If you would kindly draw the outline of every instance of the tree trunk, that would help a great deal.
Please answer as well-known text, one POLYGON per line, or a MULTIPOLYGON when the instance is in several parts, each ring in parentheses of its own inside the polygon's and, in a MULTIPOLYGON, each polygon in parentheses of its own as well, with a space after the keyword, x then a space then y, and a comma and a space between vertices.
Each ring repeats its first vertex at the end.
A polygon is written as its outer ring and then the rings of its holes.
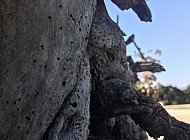
MULTIPOLYGON (((149 98, 138 92, 134 87, 134 82, 133 73, 128 66, 126 58, 125 42, 122 36, 124 35, 119 28, 109 17, 102 0, 91 0, 85 0, 71 1, 67 0, 57 1, 53 0, 45 1, 43 0, 39 1, 35 0, 31 1, 20 0, 20 1, 1 0, 0 11, 0 17, 2 22, 0 22, 0 33, 1 37, 0 46, 0 111, 0 124, 1 128, 0 133, 0 138, 4 140, 13 140, 17 139, 26 140, 71 140, 76 139, 80 140, 89 139, 143 139, 140 128, 135 125, 134 121, 137 123, 152 136, 156 138, 163 134, 167 140, 190 140, 190 126, 171 117, 159 104, 155 103, 149 98), (129 115, 135 120, 132 121, 129 115), (133 130, 139 130, 134 132, 133 130)), ((150 21, 151 14, 149 10, 143 15, 144 8, 147 9, 145 1, 128 6, 136 11, 141 20, 150 21)), ((113 0, 117 4, 123 0, 113 0)))
POLYGON ((137 136, 135 132, 131 134, 128 128, 133 129, 133 131, 138 131, 138 128, 133 128, 131 124, 124 121, 130 119, 126 116, 120 116, 125 114, 131 115, 135 122, 137 123, 153 137, 157 138, 162 135, 165 136, 165 139, 172 140, 179 140, 183 139, 188 140, 190 139, 190 125, 179 121, 169 115, 162 107, 159 103, 153 102, 150 98, 145 96, 137 91, 134 87, 134 80, 133 74, 128 66, 126 59, 125 43, 122 36, 123 35, 122 31, 118 28, 117 24, 112 21, 109 17, 104 4, 102 0, 98 0, 96 11, 94 16, 89 39, 88 51, 90 55, 91 61, 92 86, 91 99, 91 110, 90 133, 91 139, 111 139, 134 140, 132 139, 143 140, 140 134, 137 136), (125 126, 128 124, 129 127, 125 126))
POLYGON ((90 91, 90 67, 86 53, 87 42, 93 16, 95 10, 96 0, 76 0, 78 1, 63 0, 59 1, 55 0, 21 0, 17 1, 5 0, 0 0, 0 33, 1 37, 0 46, 0 67, 1 71, 0 84, 1 91, 0 92, 0 124, 1 128, 0 133, 0 139, 5 140, 13 140, 17 139, 30 140, 40 139, 46 131, 46 139, 66 139, 66 137, 84 139, 88 136, 90 91))

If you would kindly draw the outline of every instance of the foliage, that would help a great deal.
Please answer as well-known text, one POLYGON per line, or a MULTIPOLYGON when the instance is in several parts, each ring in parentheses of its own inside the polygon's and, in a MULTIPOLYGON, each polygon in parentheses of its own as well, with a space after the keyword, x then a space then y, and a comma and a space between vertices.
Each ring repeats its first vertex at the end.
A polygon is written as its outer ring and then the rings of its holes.
MULTIPOLYGON (((149 86, 148 88, 143 86, 140 87, 140 91, 144 94, 145 94, 151 97, 154 101, 161 102, 166 105, 170 105, 183 104, 190 104, 190 94, 186 94, 182 91, 179 89, 175 87, 169 86, 163 86, 159 83, 154 86, 149 86)), ((136 85, 139 90, 139 85, 140 81, 137 81, 136 85)))
POLYGON ((170 86, 164 87, 162 85, 162 87, 159 93, 158 93, 160 98, 163 102, 163 103, 168 105, 173 104, 189 104, 190 102, 190 95, 186 94, 182 91, 175 87, 170 86))
MULTIPOLYGON (((167 105, 182 104, 186 104, 190 103, 190 84, 184 91, 184 92, 175 87, 170 86, 166 86, 166 87, 157 82, 156 76, 151 72, 147 71, 137 75, 141 77, 136 82, 136 88, 138 89, 144 94, 151 97, 154 101, 161 102, 159 101, 163 102, 163 104, 167 105), (188 94, 185 94, 186 93, 188 94)), ((146 59, 141 61, 154 62, 161 62, 157 59, 154 58, 158 55, 159 56, 161 55, 161 51, 159 50, 154 50, 156 51, 151 50, 146 53, 149 54, 145 57, 144 58, 146 59)), ((136 54, 136 56, 140 57, 139 54, 136 54)))
MULTIPOLYGON (((140 90, 143 93, 148 96, 152 97, 154 101, 158 101, 159 99, 158 95, 157 94, 158 91, 160 87, 160 83, 159 85, 156 80, 157 80, 157 79, 154 73, 148 71, 144 71, 146 72, 143 72, 137 75, 140 77, 138 81, 136 83, 136 88, 140 90)), ((158 50, 151 50, 146 53, 147 55, 143 58, 145 58, 145 60, 141 60, 141 61, 152 62, 160 62, 159 60, 154 57, 161 56, 161 51, 157 49, 158 50)), ((136 54, 134 55, 138 56, 138 54, 136 54)), ((143 54, 144 56, 144 53, 143 54)))
POLYGON ((190 94, 190 83, 184 91, 184 93, 189 94, 190 94))

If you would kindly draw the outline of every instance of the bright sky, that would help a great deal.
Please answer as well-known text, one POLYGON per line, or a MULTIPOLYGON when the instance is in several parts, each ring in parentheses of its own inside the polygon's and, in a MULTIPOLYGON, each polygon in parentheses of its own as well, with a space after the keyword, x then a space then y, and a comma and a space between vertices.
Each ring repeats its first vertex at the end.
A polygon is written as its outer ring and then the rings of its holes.
MULTIPOLYGON (((152 13, 152 22, 148 22, 148 23, 140 21, 136 14, 131 9, 127 11, 122 11, 115 5, 109 0, 105 0, 108 11, 112 19, 115 21, 118 14, 119 16, 119 25, 123 31, 127 34, 128 38, 131 34, 135 34, 135 40, 139 47, 141 48, 142 52, 146 52, 149 50, 154 50, 158 49, 162 51, 162 53, 159 59, 167 71, 156 74, 157 78, 157 81, 166 86, 170 85, 175 86, 179 88, 185 88, 190 82, 190 0, 180 0, 182 1, 176 0, 150 0, 146 1, 152 13)), ((133 55, 136 48, 132 45, 129 45, 127 49, 127 55, 133 55)))

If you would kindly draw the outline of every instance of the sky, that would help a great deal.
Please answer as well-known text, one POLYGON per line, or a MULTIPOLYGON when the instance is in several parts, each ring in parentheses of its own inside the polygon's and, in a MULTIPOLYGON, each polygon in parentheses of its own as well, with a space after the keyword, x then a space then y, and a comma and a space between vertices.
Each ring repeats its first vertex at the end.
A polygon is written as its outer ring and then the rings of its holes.
MULTIPOLYGON (((171 85, 183 89, 190 84, 190 0, 180 0, 182 1, 174 0, 150 0, 146 1, 151 11, 152 15, 152 22, 146 22, 140 21, 135 12, 130 9, 128 10, 122 11, 113 3, 109 0, 105 0, 106 5, 109 15, 115 21, 118 14, 119 16, 119 26, 127 35, 125 39, 127 39, 130 35, 135 34, 135 40, 139 47, 141 48, 142 52, 146 52, 150 50, 154 50, 158 49, 162 51, 162 55, 157 58, 162 62, 159 64, 163 65, 167 72, 163 72, 156 74, 157 78, 157 82, 158 82, 165 86, 171 85)), ((127 55, 134 55, 135 48, 132 43, 131 45, 127 46, 127 55)))

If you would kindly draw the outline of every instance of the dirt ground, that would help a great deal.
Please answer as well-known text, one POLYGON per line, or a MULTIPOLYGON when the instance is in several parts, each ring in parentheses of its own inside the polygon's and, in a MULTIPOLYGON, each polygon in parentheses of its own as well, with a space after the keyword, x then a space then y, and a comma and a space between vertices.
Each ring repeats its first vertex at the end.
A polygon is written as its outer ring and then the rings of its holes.
POLYGON ((175 117, 177 119, 190 124, 190 104, 186 104, 184 105, 176 105, 164 106, 164 107, 170 115, 175 117))

